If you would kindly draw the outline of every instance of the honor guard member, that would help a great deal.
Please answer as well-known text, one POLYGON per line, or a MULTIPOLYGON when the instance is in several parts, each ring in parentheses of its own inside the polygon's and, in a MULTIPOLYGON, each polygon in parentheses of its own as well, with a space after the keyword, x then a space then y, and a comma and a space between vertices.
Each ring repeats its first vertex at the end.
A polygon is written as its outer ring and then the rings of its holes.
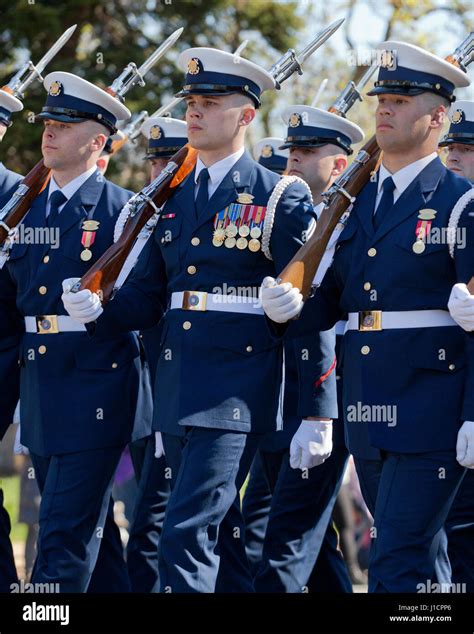
MULTIPOLYGON (((317 336, 313 334, 291 339, 285 345, 285 390, 283 432, 268 433, 258 449, 274 495, 263 550, 262 562, 256 574, 255 587, 259 592, 302 592, 305 588, 313 591, 351 592, 351 583, 346 566, 337 548, 338 536, 330 520, 349 454, 344 443, 343 421, 314 421, 315 416, 337 419, 337 410, 335 402, 336 362, 333 352, 335 332, 331 330, 317 336), (299 443, 303 455, 289 459, 292 438, 301 426, 301 432, 292 440, 299 443), (322 579, 318 573, 318 556, 326 568, 322 579), (315 442, 310 455, 305 452, 309 437, 315 442), (315 464, 319 468, 308 471, 315 464)), ((293 105, 285 109, 282 117, 287 127, 287 136, 280 148, 289 151, 287 170, 289 177, 301 177, 308 183, 314 201, 321 201, 314 207, 317 215, 323 205, 321 195, 347 167, 347 156, 352 153, 352 144, 361 142, 365 136, 359 127, 346 119, 319 109, 303 105, 293 105)), ((335 244, 343 226, 341 221, 332 236, 314 283, 319 284, 334 255, 335 244)), ((345 323, 338 324, 342 333, 345 323)))
POLYGON ((150 180, 154 180, 161 172, 172 156, 188 142, 187 135, 187 126, 185 121, 169 117, 150 117, 142 125, 140 131, 147 140, 147 149, 145 159, 149 161, 150 165, 150 180))
POLYGON ((413 45, 388 41, 381 45, 390 64, 381 68, 372 95, 377 95, 376 138, 384 154, 377 178, 368 183, 358 195, 348 222, 340 236, 333 263, 314 296, 303 305, 300 292, 289 285, 271 286, 272 280, 265 281, 262 299, 266 314, 275 321, 285 322, 302 312, 302 327, 319 329, 333 325, 343 314, 348 314, 348 325, 343 344, 344 373, 349 378, 344 387, 344 413, 348 431, 349 449, 354 455, 364 496, 376 495, 374 524, 375 528, 369 567, 369 592, 415 592, 433 576, 434 560, 444 535, 442 528, 464 472, 456 459, 456 438, 462 421, 474 420, 473 349, 466 346, 465 334, 449 316, 447 302, 453 283, 469 281, 474 267, 474 218, 464 215, 458 221, 466 236, 466 249, 456 249, 453 260, 447 241, 440 240, 457 200, 469 189, 469 183, 448 171, 436 155, 438 139, 455 87, 470 85, 466 74, 441 59, 413 45), (367 470, 368 461, 379 470, 367 470))
POLYGON ((287 149, 279 149, 283 142, 283 139, 276 137, 267 137, 262 139, 253 146, 252 151, 254 158, 259 164, 276 173, 277 174, 281 175, 285 172, 289 154, 287 149))
POLYGON ((474 101, 460 100, 452 103, 449 114, 450 125, 448 133, 443 138, 439 145, 447 149, 447 157, 446 164, 449 169, 456 174, 468 179, 474 185, 474 101))
MULTIPOLYGON (((466 472, 446 521, 446 528, 448 539, 448 553, 452 571, 452 583, 465 583, 467 592, 474 592, 474 473, 471 469, 466 472)), ((447 148, 446 166, 453 172, 469 180, 474 188, 474 102, 458 100, 451 105, 449 114, 450 128, 439 145, 447 148)), ((474 330, 474 298, 469 292, 465 284, 456 284, 452 292, 448 306, 453 317, 461 326, 465 328, 466 312, 472 306, 472 330, 474 330), (459 317, 457 307, 461 309, 459 317)), ((474 446, 472 451, 472 460, 464 460, 460 463, 466 466, 474 466, 474 446)), ((471 208, 464 213, 474 212, 474 206, 471 202, 471 208)), ((474 191, 471 198, 474 200, 474 191)))
MULTIPOLYGON (((133 592, 149 593, 159 583, 158 560, 158 548, 165 512, 170 490, 170 482, 166 475, 166 459, 161 451, 155 457, 155 433, 146 438, 130 445, 130 451, 138 484, 138 490, 127 545, 127 566, 133 592)), ((176 152, 187 143, 187 131, 186 122, 168 117, 150 117, 142 125, 140 131, 147 141, 147 152, 144 158, 148 159, 150 170, 150 180, 154 180, 176 152)), ((142 331, 140 336, 145 349, 153 386, 156 379, 156 368, 160 352, 160 342, 162 334, 162 324, 142 331)), ((123 283, 135 264, 139 254, 152 234, 156 222, 150 221, 142 232, 121 273, 119 284, 123 283)), ((117 226, 115 238, 119 237, 117 229, 121 231, 117 226)), ((162 439, 159 435, 158 443, 159 447, 162 439)))
MULTIPOLYGON (((0 394, 0 440, 3 438, 9 426, 13 421, 13 415, 19 396, 19 380, 18 347, 21 336, 21 327, 18 327, 19 317, 13 302, 7 310, 0 310, 0 327, 3 334, 0 340, 0 371, 4 380, 0 394)), ((10 592, 12 583, 18 582, 12 547, 9 536, 11 527, 10 518, 3 504, 3 491, 0 486, 0 592, 10 592)), ((20 100, 0 89, 0 142, 11 124, 11 114, 22 110, 23 106, 20 100)), ((21 179, 21 176, 9 170, 0 161, 0 200, 7 199, 7 195, 21 179)), ((3 257, 0 247, 0 263, 3 257)))
POLYGON ((172 491, 165 516, 159 554, 161 591, 174 592, 253 591, 253 586, 245 553, 239 495, 262 434, 275 428, 281 372, 281 345, 270 332, 258 299, 258 286, 268 271, 277 272, 301 245, 313 217, 306 188, 299 182, 288 187, 275 210, 268 210, 268 200, 279 178, 258 164, 244 150, 245 131, 256 115, 262 91, 276 86, 272 76, 256 64, 215 49, 193 48, 181 53, 178 63, 186 72, 185 85, 179 94, 187 99, 188 142, 199 151, 196 167, 165 205, 153 237, 140 256, 134 274, 103 311, 98 296, 87 291, 63 294, 67 312, 84 322, 96 320, 95 333, 150 327, 158 321, 167 303, 155 389, 154 425, 162 432, 166 459, 172 473, 172 491))
POLYGON ((23 223, 25 235, 39 236, 36 240, 25 239, 14 243, 0 275, 1 312, 18 310, 25 331, 20 347, 22 444, 29 448, 42 497, 37 559, 32 577, 34 583, 58 583, 62 592, 87 591, 100 547, 100 561, 105 548, 117 556, 102 563, 109 570, 108 589, 126 590, 129 586, 117 532, 112 522, 110 495, 113 476, 121 453, 131 434, 137 401, 141 403, 142 383, 139 346, 133 334, 105 335, 92 341, 84 328, 66 316, 61 300, 63 274, 81 276, 111 244, 115 220, 131 193, 105 180, 97 170, 96 163, 108 136, 115 131, 116 121, 130 117, 128 109, 104 91, 84 80, 68 73, 50 73, 43 82, 49 95, 38 119, 44 121, 42 151, 45 165, 51 169, 51 180, 33 203, 23 223))
MULTIPOLYGON (((18 112, 23 109, 23 105, 21 101, 0 88, 0 142, 2 141, 8 128, 12 125, 11 116, 13 112, 18 112)), ((0 202, 8 198, 7 194, 11 192, 21 179, 22 176, 7 169, 0 161, 0 202)))

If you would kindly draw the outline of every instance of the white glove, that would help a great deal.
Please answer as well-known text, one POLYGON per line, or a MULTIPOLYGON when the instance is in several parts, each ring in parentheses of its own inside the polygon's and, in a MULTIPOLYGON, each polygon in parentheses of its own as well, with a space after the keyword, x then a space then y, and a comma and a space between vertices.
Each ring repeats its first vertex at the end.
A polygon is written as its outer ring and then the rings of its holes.
POLYGON ((474 468, 474 421, 465 421, 458 432, 456 449, 457 453, 457 460, 463 467, 474 468))
POLYGON ((448 308, 452 318, 466 331, 474 331, 474 295, 471 294, 467 288, 466 284, 458 283, 453 286, 448 303, 448 308))
POLYGON ((70 293, 71 289, 80 278, 68 278, 62 282, 63 289, 62 300, 65 308, 69 315, 78 322, 84 324, 95 321, 100 316, 103 311, 100 299, 97 294, 85 289, 76 293, 70 293))
POLYGON ((308 469, 321 464, 331 455, 332 449, 332 421, 323 421, 303 420, 291 441, 290 448, 290 466, 294 469, 308 469))
POLYGON ((164 456, 165 454, 164 447, 162 439, 162 436, 160 432, 155 432, 155 452, 154 456, 158 459, 164 456))
POLYGON ((260 296, 263 308, 268 317, 273 321, 277 323, 284 323, 297 316, 301 311, 303 307, 303 298, 301 293, 298 288, 293 287, 291 283, 276 284, 276 280, 271 277, 265 277, 262 283, 260 291, 260 296))

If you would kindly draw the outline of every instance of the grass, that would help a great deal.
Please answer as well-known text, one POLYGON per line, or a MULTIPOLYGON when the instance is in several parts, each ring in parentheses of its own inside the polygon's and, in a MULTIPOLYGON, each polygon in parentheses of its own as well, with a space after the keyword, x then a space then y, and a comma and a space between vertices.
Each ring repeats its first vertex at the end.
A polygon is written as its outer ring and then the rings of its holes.
POLYGON ((18 521, 20 494, 20 476, 16 475, 14 476, 0 478, 0 486, 4 492, 4 504, 10 516, 12 526, 11 537, 11 542, 23 542, 26 540, 27 528, 25 524, 19 524, 18 521))

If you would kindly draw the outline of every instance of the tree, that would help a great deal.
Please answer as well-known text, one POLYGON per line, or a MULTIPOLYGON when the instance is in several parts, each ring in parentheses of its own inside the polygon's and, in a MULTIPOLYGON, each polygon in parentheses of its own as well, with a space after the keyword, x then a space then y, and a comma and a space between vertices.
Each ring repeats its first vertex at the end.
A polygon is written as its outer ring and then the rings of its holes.
MULTIPOLYGON (((296 34, 303 22, 296 12, 297 0, 281 3, 277 0, 133 0, 103 1, 91 0, 47 0, 29 3, 24 0, 0 0, 0 60, 0 81, 6 83, 19 66, 19 59, 28 50, 33 61, 38 61, 68 26, 77 22, 78 27, 71 39, 46 69, 44 74, 56 70, 72 72, 98 85, 109 85, 130 60, 140 64, 174 29, 184 26, 184 32, 174 49, 167 54, 147 76, 145 88, 136 87, 127 95, 126 103, 133 113, 146 108, 150 113, 166 101, 179 89, 183 75, 175 64, 179 51, 192 46, 209 46, 232 51, 248 36, 254 44, 242 55, 252 60, 257 50, 263 51, 269 66, 294 43, 296 34)), ((1 148, 3 157, 10 168, 25 174, 40 158, 42 125, 33 125, 31 113, 39 112, 45 100, 45 90, 36 82, 29 89, 25 98, 25 110, 14 117, 14 125, 6 136, 1 148)), ((126 162, 137 154, 129 151, 115 157, 109 171, 121 185, 136 187, 143 183, 144 175, 140 161, 131 166, 126 162)), ((179 117, 185 111, 182 107, 172 114, 179 117)))

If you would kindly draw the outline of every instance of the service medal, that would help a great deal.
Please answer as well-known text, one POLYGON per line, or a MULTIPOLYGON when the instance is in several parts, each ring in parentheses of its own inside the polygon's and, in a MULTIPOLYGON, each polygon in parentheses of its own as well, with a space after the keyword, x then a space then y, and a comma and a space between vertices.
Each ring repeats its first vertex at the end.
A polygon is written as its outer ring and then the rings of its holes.
POLYGON ((220 228, 219 228, 214 231, 213 238, 216 240, 223 242, 226 237, 226 233, 224 229, 220 228))
POLYGON ((250 231, 250 235, 252 239, 258 239, 262 234, 262 232, 260 228, 256 226, 254 226, 250 231))
POLYGON ((247 226, 249 225, 242 225, 241 227, 240 225, 238 232, 240 236, 245 238, 246 237, 250 234, 250 228, 247 226))
POLYGON ((212 243, 215 247, 219 247, 223 245, 224 243, 224 241, 216 238, 215 236, 212 241, 212 243))
POLYGON ((412 249, 415 254, 419 254, 423 253, 426 247, 425 243, 421 240, 417 240, 412 246, 412 249))
POLYGON ((259 240, 255 239, 251 239, 249 242, 248 247, 250 251, 255 252, 259 251, 261 247, 261 244, 259 240))
POLYGON ((238 234, 238 230, 236 225, 232 223, 228 225, 225 231, 226 234, 228 238, 236 238, 234 237, 238 234))
POLYGON ((236 245, 238 249, 242 250, 247 248, 248 244, 248 242, 246 238, 245 237, 241 237, 237 239, 236 245))
POLYGON ((227 248, 231 248, 235 247, 236 243, 236 241, 235 237, 227 237, 224 244, 227 248))
POLYGON ((82 228, 83 232, 81 238, 81 243, 84 248, 80 255, 81 260, 85 262, 89 261, 92 257, 92 253, 90 248, 94 243, 96 235, 96 231, 99 229, 100 222, 93 220, 84 220, 82 224, 82 228))

